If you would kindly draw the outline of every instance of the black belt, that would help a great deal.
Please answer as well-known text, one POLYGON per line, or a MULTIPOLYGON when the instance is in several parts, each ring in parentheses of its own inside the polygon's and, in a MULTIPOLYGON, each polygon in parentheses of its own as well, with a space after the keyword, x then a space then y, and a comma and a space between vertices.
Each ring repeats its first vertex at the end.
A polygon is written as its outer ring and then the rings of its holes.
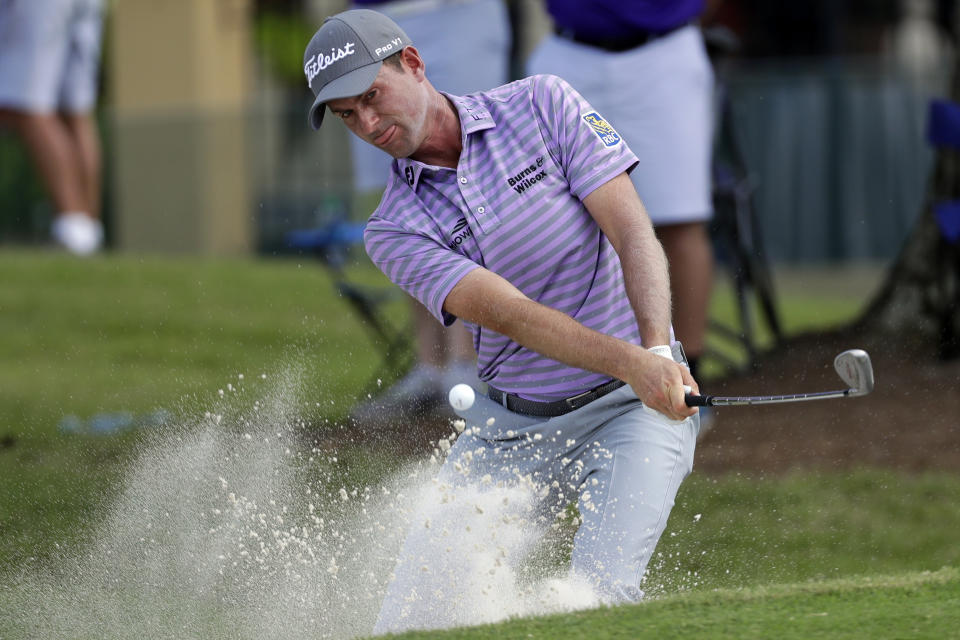
POLYGON ((669 34, 685 26, 690 23, 684 23, 664 31, 656 32, 644 31, 620 38, 607 38, 578 34, 570 29, 555 27, 553 32, 560 37, 575 42, 613 52, 621 52, 630 50, 644 45, 651 41, 669 34))
POLYGON ((492 387, 488 387, 488 396, 499 404, 514 412, 539 417, 553 417, 560 416, 580 408, 601 397, 625 385, 621 380, 614 379, 606 383, 583 393, 567 398, 550 402, 540 402, 524 399, 512 394, 506 393, 492 387))

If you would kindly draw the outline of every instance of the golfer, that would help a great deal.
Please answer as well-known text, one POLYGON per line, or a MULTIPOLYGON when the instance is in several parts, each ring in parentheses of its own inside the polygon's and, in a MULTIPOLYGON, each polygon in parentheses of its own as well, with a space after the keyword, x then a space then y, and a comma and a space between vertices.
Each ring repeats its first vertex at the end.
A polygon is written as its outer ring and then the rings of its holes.
MULTIPOLYGON (((460 317, 472 331, 480 377, 489 391, 460 414, 469 428, 455 442, 440 472, 441 481, 454 485, 482 480, 488 486, 531 483, 545 513, 557 514, 570 501, 577 502, 582 520, 574 541, 571 572, 590 583, 606 603, 633 601, 642 598, 641 579, 664 527, 680 484, 691 471, 699 414, 684 404, 684 385, 699 391, 672 333, 668 267, 648 216, 627 173, 638 163, 614 127, 558 76, 535 76, 480 93, 460 97, 436 91, 427 78, 426 64, 405 33, 388 18, 371 10, 352 10, 327 18, 305 49, 304 70, 316 98, 308 114, 311 127, 319 129, 327 110, 355 135, 395 157, 384 197, 366 225, 365 246, 374 263, 447 326, 460 317)), ((430 542, 430 529, 410 533, 380 613, 375 632, 442 625, 448 597, 435 583, 443 574, 443 549, 430 542)))

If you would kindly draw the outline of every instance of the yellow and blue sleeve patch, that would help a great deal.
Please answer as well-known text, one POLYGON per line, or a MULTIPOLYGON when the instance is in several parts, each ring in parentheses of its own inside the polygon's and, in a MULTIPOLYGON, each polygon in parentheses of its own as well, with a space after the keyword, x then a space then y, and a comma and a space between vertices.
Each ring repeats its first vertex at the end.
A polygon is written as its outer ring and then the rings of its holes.
POLYGON ((591 112, 582 116, 583 120, 592 128, 595 133, 607 147, 615 146, 621 142, 621 137, 613 127, 596 112, 591 112))

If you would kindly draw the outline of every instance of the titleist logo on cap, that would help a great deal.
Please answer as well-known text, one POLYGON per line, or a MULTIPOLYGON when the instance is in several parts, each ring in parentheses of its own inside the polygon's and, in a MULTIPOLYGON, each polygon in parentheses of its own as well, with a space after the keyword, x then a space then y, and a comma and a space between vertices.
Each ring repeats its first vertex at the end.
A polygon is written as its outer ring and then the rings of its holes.
POLYGON ((308 85, 312 88, 313 79, 318 75, 321 70, 325 69, 335 62, 355 53, 355 43, 349 42, 340 48, 331 49, 331 53, 327 55, 321 52, 311 57, 305 62, 304 71, 308 80, 308 85))
POLYGON ((343 12, 327 18, 309 42, 304 52, 303 67, 306 78, 315 98, 308 115, 308 121, 314 129, 318 128, 322 121, 326 103, 331 100, 360 95, 373 84, 379 72, 383 59, 400 51, 412 42, 400 27, 385 15, 372 10, 356 9, 343 12))

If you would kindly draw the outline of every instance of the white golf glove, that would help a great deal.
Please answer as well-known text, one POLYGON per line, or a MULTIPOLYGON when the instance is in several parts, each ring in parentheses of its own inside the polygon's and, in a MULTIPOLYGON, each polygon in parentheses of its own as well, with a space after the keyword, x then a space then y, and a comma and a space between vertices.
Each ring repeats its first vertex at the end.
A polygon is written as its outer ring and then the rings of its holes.
MULTIPOLYGON (((671 345, 658 345, 648 348, 648 351, 665 358, 674 361, 671 345)), ((643 409, 651 414, 655 415, 671 424, 677 425, 682 424, 686 420, 674 420, 669 418, 664 414, 643 404, 643 409)), ((684 385, 684 389, 686 393, 690 393, 693 389, 688 385, 684 385)))

